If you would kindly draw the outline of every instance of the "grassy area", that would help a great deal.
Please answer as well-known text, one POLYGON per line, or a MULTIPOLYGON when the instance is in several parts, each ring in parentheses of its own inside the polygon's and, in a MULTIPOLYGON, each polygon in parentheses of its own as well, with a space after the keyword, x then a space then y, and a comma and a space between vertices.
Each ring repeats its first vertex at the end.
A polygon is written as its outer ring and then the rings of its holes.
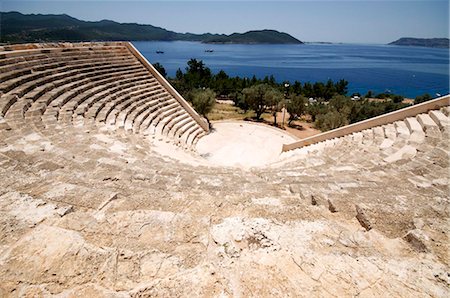
POLYGON ((220 103, 216 103, 213 109, 209 114, 208 112, 208 117, 210 121, 222 120, 226 120, 230 119, 235 120, 242 120, 245 118, 250 117, 254 117, 254 113, 253 111, 249 111, 246 113, 241 109, 235 106, 228 104, 220 103))

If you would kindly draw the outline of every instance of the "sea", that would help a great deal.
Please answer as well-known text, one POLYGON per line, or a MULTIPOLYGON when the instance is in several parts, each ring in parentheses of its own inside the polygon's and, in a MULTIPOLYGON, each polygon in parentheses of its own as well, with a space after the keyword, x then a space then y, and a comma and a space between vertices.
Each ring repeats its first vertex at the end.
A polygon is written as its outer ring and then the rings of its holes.
POLYGON ((222 69, 230 76, 250 77, 254 75, 259 78, 273 75, 278 82, 288 81, 313 82, 344 79, 349 82, 348 94, 359 93, 363 95, 370 90, 375 93, 385 92, 402 95, 409 98, 413 98, 424 93, 428 93, 434 97, 449 94, 449 50, 432 48, 385 45, 309 43, 297 45, 279 45, 205 44, 198 42, 175 41, 171 42, 153 42, 135 41, 133 45, 152 63, 160 62, 170 77, 174 77, 178 68, 184 71, 187 66, 187 61, 193 58, 203 61, 215 74, 222 69))

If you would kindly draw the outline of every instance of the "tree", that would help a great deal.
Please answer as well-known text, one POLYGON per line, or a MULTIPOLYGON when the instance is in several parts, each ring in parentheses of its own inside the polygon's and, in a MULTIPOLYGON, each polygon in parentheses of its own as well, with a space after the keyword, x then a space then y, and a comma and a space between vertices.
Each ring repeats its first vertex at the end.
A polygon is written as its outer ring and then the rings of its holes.
POLYGON ((426 93, 425 94, 417 96, 414 101, 414 104, 416 104, 424 102, 432 99, 432 96, 430 94, 426 93))
POLYGON ((181 69, 179 67, 176 72, 176 79, 178 80, 182 80, 183 78, 183 73, 181 69))
POLYGON ((404 97, 400 95, 391 95, 391 98, 394 103, 401 103, 404 99, 404 97))
POLYGON ((272 115, 274 118, 274 126, 277 126, 276 117, 278 112, 281 110, 283 98, 283 94, 279 91, 273 88, 269 88, 271 89, 268 89, 264 96, 267 106, 271 106, 272 115))
POLYGON ((305 82, 303 88, 303 92, 304 96, 308 97, 309 98, 314 96, 314 93, 312 84, 308 82, 305 82))
POLYGON ((292 87, 293 91, 296 95, 298 95, 302 94, 303 90, 302 85, 299 81, 295 81, 292 87))
POLYGON ((282 97, 281 93, 270 86, 266 84, 259 84, 243 89, 242 91, 243 99, 247 104, 249 108, 255 111, 256 115, 256 119, 259 120, 261 116, 269 107, 274 107, 275 103, 281 101, 282 97))
POLYGON ((334 84, 332 80, 330 79, 329 79, 326 84, 325 87, 325 92, 323 96, 326 100, 327 100, 331 99, 334 94, 336 93, 336 89, 334 84))
POLYGON ((201 115, 205 117, 207 121, 209 126, 210 126, 210 122, 207 116, 208 113, 210 113, 214 106, 216 101, 216 96, 215 92, 208 88, 204 90, 198 89, 190 92, 189 97, 193 105, 195 110, 201 115))
POLYGON ((315 122, 317 116, 321 114, 323 114, 327 112, 327 106, 325 105, 321 102, 315 102, 317 103, 312 103, 308 104, 307 111, 307 112, 311 117, 312 122, 315 122))
POLYGON ((291 98, 287 103, 286 107, 289 114, 289 120, 288 125, 290 126, 292 121, 299 119, 300 116, 305 113, 306 109, 306 105, 307 99, 303 96, 299 95, 295 95, 291 97, 291 98))
POLYGON ((315 82, 313 86, 313 97, 318 98, 324 98, 325 90, 325 85, 321 82, 315 82))
POLYGON ((372 98, 373 97, 373 93, 370 89, 364 97, 367 98, 372 98))
POLYGON ((342 95, 334 95, 329 102, 329 108, 338 112, 346 114, 347 117, 351 110, 352 102, 349 98, 342 95))
POLYGON ((244 111, 246 114, 249 109, 250 108, 248 103, 245 99, 245 97, 242 93, 238 93, 234 98, 234 101, 235 105, 244 111))
POLYGON ((158 62, 157 62, 153 64, 153 67, 164 77, 168 76, 167 75, 165 68, 158 62))
POLYGON ((229 76, 225 73, 226 72, 222 70, 220 71, 214 77, 213 75, 211 86, 219 95, 228 95, 231 91, 232 93, 232 81, 231 81, 229 76))
POLYGON ((349 124, 349 122, 345 114, 340 113, 337 111, 333 110, 326 113, 327 114, 322 114, 318 115, 315 124, 316 127, 323 131, 331 130, 349 124))
POLYGON ((336 92, 340 95, 345 95, 347 93, 348 87, 348 81, 341 79, 335 85, 336 92))
POLYGON ((210 69, 204 65, 203 60, 190 59, 187 63, 188 67, 186 67, 186 72, 184 75, 184 84, 191 90, 201 88, 209 87, 210 85, 212 74, 210 69))

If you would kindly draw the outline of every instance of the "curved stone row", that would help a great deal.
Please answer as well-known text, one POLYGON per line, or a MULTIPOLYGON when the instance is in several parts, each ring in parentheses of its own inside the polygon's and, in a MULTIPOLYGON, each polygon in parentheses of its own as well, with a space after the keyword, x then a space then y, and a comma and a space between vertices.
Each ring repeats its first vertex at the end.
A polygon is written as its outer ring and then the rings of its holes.
POLYGON ((51 126, 60 123, 65 125, 72 124, 73 120, 82 118, 86 124, 93 123, 144 135, 160 135, 170 139, 175 143, 190 148, 205 132, 181 105, 141 63, 123 43, 81 43, 79 44, 42 44, 4 47, 0 55, 0 95, 0 116, 5 118, 12 126, 31 121, 37 125, 51 126))
MULTIPOLYGON (((110 77, 103 65, 74 75, 73 80, 54 72, 55 79, 36 77, 34 88, 15 98, 0 118, 0 297, 39 296, 133 297, 162 296, 353 296, 446 297, 448 293, 449 113, 449 107, 282 154, 280 164, 246 170, 183 163, 157 154, 144 135, 162 132, 170 137, 190 139, 197 126, 177 108, 176 103, 146 70, 129 63, 122 65, 118 61, 110 77)), ((3 86, 10 86, 16 78, 11 74, 3 86)), ((2 104, 7 93, 24 84, 13 87, 1 97, 2 104)), ((8 59, 22 56, 15 53, 8 59)))
POLYGON ((414 222, 417 217, 433 222, 427 231, 421 231, 423 243, 443 259, 445 254, 441 248, 446 247, 447 236, 442 221, 446 216, 449 202, 450 126, 450 106, 386 125, 376 127, 342 137, 329 140, 284 153, 284 159, 277 164, 272 165, 273 169, 263 174, 270 177, 276 175, 280 184, 296 186, 292 189, 301 189, 302 195, 306 200, 313 200, 315 204, 319 201, 325 206, 344 212, 353 217, 357 209, 363 206, 367 215, 367 222, 371 222, 371 227, 381 230, 391 237, 402 237, 415 228, 414 222))
MULTIPOLYGON (((332 288, 341 296, 359 293, 369 296, 381 296, 387 293, 402 296, 432 295, 444 298, 447 285, 440 280, 446 277, 448 182, 448 145, 443 137, 433 137, 430 128, 423 138, 417 138, 403 121, 312 146, 298 153, 281 166, 247 171, 226 168, 196 167, 166 159, 153 152, 146 141, 138 135, 101 129, 96 123, 64 126, 54 116, 52 121, 23 130, 0 130, 0 194, 2 257, 0 294, 5 297, 14 290, 20 295, 41 293, 45 294, 80 293, 97 297, 154 295, 181 296, 187 290, 197 296, 226 292, 237 294, 266 296, 277 291, 294 296, 299 293, 327 293, 332 288), (416 154, 404 154, 399 160, 384 160, 406 146, 415 147, 416 154)), ((429 112, 444 123, 449 119, 444 110, 429 112)))

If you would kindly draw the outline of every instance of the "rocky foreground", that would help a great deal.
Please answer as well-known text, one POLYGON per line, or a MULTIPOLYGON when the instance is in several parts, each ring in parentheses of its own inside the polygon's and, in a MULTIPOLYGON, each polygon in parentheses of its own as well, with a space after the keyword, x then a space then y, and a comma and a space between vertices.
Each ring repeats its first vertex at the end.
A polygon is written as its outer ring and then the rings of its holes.
MULTIPOLYGON (((89 45, 6 50, 0 54, 1 79, 0 92, 0 297, 198 297, 265 297, 269 296, 312 297, 449 297, 449 156, 450 107, 446 107, 282 154, 279 161, 267 166, 246 170, 209 164, 196 166, 158 154, 155 143, 168 142, 179 148, 195 148, 196 141, 205 133, 194 113, 188 112, 159 77, 141 64, 124 44, 89 45)), ((202 159, 193 151, 187 150, 192 157, 202 159)))

